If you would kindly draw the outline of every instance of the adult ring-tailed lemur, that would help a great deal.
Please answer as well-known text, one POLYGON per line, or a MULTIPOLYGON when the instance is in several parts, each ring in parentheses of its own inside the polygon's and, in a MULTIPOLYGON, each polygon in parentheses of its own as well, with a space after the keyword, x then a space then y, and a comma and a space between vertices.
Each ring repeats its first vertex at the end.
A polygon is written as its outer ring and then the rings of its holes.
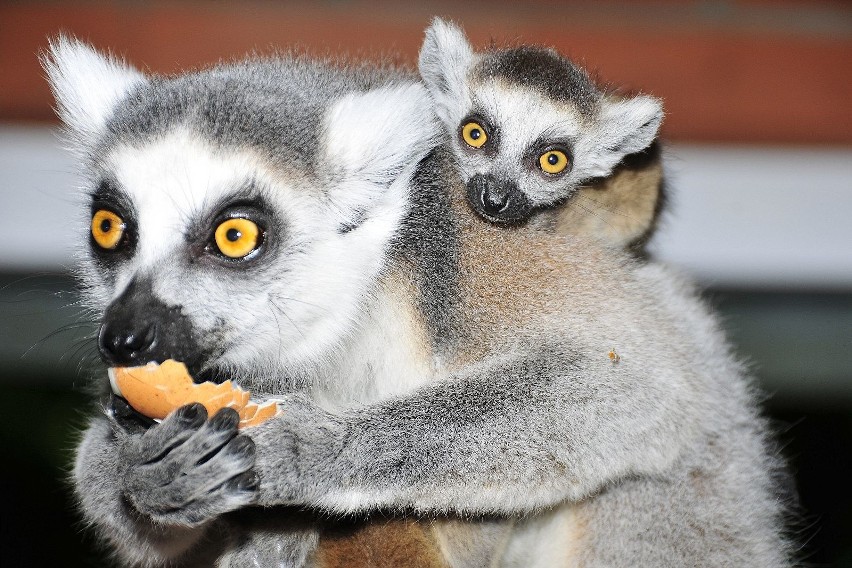
POLYGON ((344 515, 372 511, 467 518, 488 515, 487 523, 436 522, 434 529, 448 563, 477 565, 476 549, 501 566, 784 566, 789 562, 773 480, 775 465, 749 383, 692 287, 664 268, 592 238, 524 227, 510 230, 483 219, 469 207, 469 193, 422 84, 404 74, 293 57, 237 62, 175 77, 148 77, 75 41, 59 39, 47 64, 59 109, 83 165, 88 219, 110 217, 115 232, 107 247, 90 237, 80 275, 87 303, 101 320, 101 350, 111 366, 170 358, 183 360, 200 380, 235 376, 252 391, 282 399, 285 413, 257 428, 237 433, 235 415, 227 410, 208 418, 199 405, 186 406, 155 426, 143 426, 114 398, 92 419, 78 448, 74 477, 83 514, 124 562, 142 565, 305 565, 317 559, 318 526, 299 509, 344 515), (256 229, 240 255, 226 254, 215 237, 217 227, 236 218, 256 229))

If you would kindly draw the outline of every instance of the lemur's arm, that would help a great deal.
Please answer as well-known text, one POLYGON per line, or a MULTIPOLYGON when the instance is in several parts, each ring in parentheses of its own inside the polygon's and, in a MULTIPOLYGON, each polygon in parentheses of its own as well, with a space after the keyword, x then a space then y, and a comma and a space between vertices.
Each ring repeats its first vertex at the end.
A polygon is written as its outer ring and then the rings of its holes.
POLYGON ((91 422, 77 451, 74 474, 77 497, 86 522, 94 526, 123 561, 133 565, 146 566, 179 565, 181 560, 205 563, 204 559, 195 556, 206 552, 194 548, 212 528, 212 521, 224 513, 250 503, 255 497, 256 480, 249 471, 254 461, 253 444, 245 436, 236 437, 236 416, 219 415, 208 421, 203 407, 184 407, 158 424, 146 429, 135 423, 129 408, 113 397, 105 416, 95 417, 91 422))
POLYGON ((413 507, 420 510, 452 510, 464 512, 523 512, 587 496, 609 482, 633 474, 658 473, 666 470, 695 431, 686 418, 691 414, 688 390, 660 377, 639 377, 630 374, 626 365, 599 364, 545 349, 534 358, 507 358, 422 389, 409 396, 337 415, 322 411, 306 399, 292 399, 280 417, 261 426, 251 433, 257 445, 261 504, 292 503, 317 505, 341 512, 374 507, 413 507))

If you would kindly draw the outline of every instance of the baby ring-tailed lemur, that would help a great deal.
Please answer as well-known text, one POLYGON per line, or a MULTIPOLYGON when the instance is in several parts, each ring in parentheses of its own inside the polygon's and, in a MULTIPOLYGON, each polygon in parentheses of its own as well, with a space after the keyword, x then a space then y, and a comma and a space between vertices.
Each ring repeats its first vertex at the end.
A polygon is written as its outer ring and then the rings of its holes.
MULTIPOLYGON (((536 216, 526 224, 527 228, 595 239, 602 243, 627 250, 641 257, 644 253, 643 247, 653 232, 664 201, 660 144, 654 141, 647 149, 625 156, 608 176, 595 178, 574 189, 570 199, 563 199, 549 207, 537 207, 528 214, 536 216)), ((448 564, 472 566, 493 565, 507 534, 505 526, 470 522, 464 528, 456 519, 455 533, 468 533, 467 540, 475 539, 487 542, 475 549, 469 545, 450 547, 439 542, 441 532, 434 521, 424 520, 379 518, 324 526, 316 556, 323 568, 370 565, 370 558, 380 557, 389 566, 443 567, 448 564)), ((465 42, 461 32, 437 18, 426 34, 427 38, 423 47, 422 60, 436 61, 442 59, 446 68, 459 64, 450 57, 458 42, 465 42), (446 45, 449 38, 456 40, 446 45)), ((565 67, 560 59, 552 58, 551 69, 541 66, 528 70, 543 75, 559 74, 565 67)), ((455 129, 450 129, 450 145, 458 144, 455 129)), ((463 164, 467 155, 459 152, 455 159, 463 164)), ((534 93, 529 103, 535 105, 540 95, 534 93)), ((476 98, 474 87, 470 87, 471 97, 476 98)), ((502 55, 511 58, 512 49, 502 55)), ((554 115, 553 122, 560 120, 560 115, 554 115)), ((524 47, 525 52, 536 48, 524 47)))
POLYGON ((73 477, 83 514, 125 562, 142 565, 304 565, 314 560, 317 529, 298 509, 344 514, 374 511, 490 517, 481 531, 465 522, 436 522, 437 539, 452 564, 478 564, 457 551, 490 539, 500 566, 784 566, 788 561, 773 477, 775 466, 748 382, 707 312, 688 285, 654 263, 637 263, 628 254, 590 239, 528 229, 507 231, 472 214, 452 155, 438 144, 440 133, 424 88, 398 73, 346 68, 296 57, 238 62, 176 77, 149 77, 73 41, 58 40, 47 65, 60 110, 84 165, 90 235, 80 274, 86 301, 101 321, 100 348, 109 365, 124 365, 171 358, 185 361, 200 380, 236 377, 250 390, 282 399, 285 413, 254 429, 237 433, 235 413, 226 409, 209 419, 200 405, 185 406, 155 426, 137 425, 133 414, 114 397, 91 421, 78 448, 73 477), (613 346, 621 357, 617 364, 608 355, 613 346))
MULTIPOLYGON (((567 195, 546 208, 540 204, 527 210, 526 217, 518 217, 528 228, 596 239, 602 243, 627 250, 642 258, 644 246, 654 231, 664 200, 660 142, 653 141, 643 150, 624 156, 609 175, 596 177, 580 185, 570 184, 561 186, 567 195)), ((323 530, 317 556, 324 567, 350 567, 382 554, 389 565, 427 567, 459 564, 459 551, 451 551, 452 558, 445 558, 448 546, 439 547, 430 522, 396 519, 381 519, 346 524, 323 530)), ((476 102, 482 108, 476 82, 470 79, 474 56, 462 32, 452 24, 436 19, 427 31, 420 59, 428 85, 446 112, 454 94, 476 102), (464 88, 453 91, 436 91, 445 76, 459 74, 459 68, 467 68, 464 88), (466 58, 455 56, 460 52, 467 54, 466 58)), ((526 46, 521 48, 489 52, 490 58, 512 61, 516 72, 522 69, 524 74, 505 78, 515 80, 513 102, 520 106, 538 106, 544 93, 535 87, 554 81, 564 86, 577 78, 581 81, 579 86, 568 88, 568 95, 578 89, 596 93, 585 72, 547 50, 526 46), (524 58, 534 58, 536 65, 523 65, 524 58), (526 87, 529 94, 526 104, 522 95, 526 87)), ((456 160, 463 174, 471 168, 471 159, 484 157, 465 141, 464 124, 450 124, 448 144, 456 151, 456 160)), ((495 162, 508 159, 491 140, 490 171, 501 170, 503 174, 502 186, 519 188, 510 177, 513 167, 495 167, 495 162)), ((481 110, 475 114, 497 117, 509 114, 510 109, 500 107, 500 97, 488 96, 484 99, 496 107, 486 112, 481 110)), ((483 565, 482 559, 486 554, 491 565, 499 551, 499 546, 476 550, 475 561, 465 565, 483 565)), ((468 199, 480 215, 485 201, 483 192, 472 191, 468 182, 468 199)), ((561 111, 549 119, 563 127, 577 114, 561 111)), ((506 127, 501 134, 510 138, 536 138, 531 132, 515 132, 506 127)), ((588 136, 594 124, 576 125, 576 136, 588 136)), ((479 538, 484 533, 472 522, 467 530, 479 530, 479 538)), ((602 105, 613 103, 597 93, 602 105)), ((516 196, 507 194, 505 200, 517 203, 516 196)), ((544 184, 559 180, 545 178, 544 184)), ((592 159, 587 151, 585 159, 592 159)), ((551 191, 558 191, 551 183, 551 191)))
MULTIPOLYGON (((645 150, 654 143, 663 114, 660 102, 649 96, 620 97, 601 91, 581 68, 552 50, 528 46, 474 53, 461 29, 437 18, 427 31, 419 62, 420 73, 436 104, 436 112, 451 135, 451 143, 472 207, 481 215, 496 223, 516 223, 528 220, 534 211, 567 200, 591 181, 607 176, 625 157, 645 150)), ((639 219, 609 215, 610 227, 598 227, 601 238, 619 241, 626 232, 641 240, 647 217, 659 210, 651 200, 651 206, 639 219)), ((602 209, 591 197, 590 209, 602 209)), ((648 203, 645 195, 632 198, 648 203)), ((582 215, 586 221, 594 220, 592 215, 582 215)))
MULTIPOLYGON (((538 206, 528 211, 531 219, 522 219, 526 228, 594 239, 604 244, 625 249, 640 257, 644 256, 644 246, 654 231, 664 200, 660 143, 653 142, 644 150, 625 156, 608 176, 594 178, 577 187, 570 187, 570 198, 562 198, 549 207, 538 206)), ((390 566, 409 566, 426 567, 496 565, 501 548, 509 533, 502 527, 468 521, 465 526, 457 521, 453 532, 466 535, 467 543, 453 547, 441 546, 436 538, 440 536, 435 523, 425 520, 379 518, 365 521, 347 522, 340 526, 324 526, 316 559, 325 568, 370 565, 370 558, 381 558, 390 566), (473 538, 485 544, 473 549, 468 542, 473 538)), ((451 54, 467 42, 459 30, 437 18, 427 31, 421 61, 441 62, 442 74, 449 74, 455 65, 470 65, 454 59, 451 54)), ((562 59, 548 53, 540 62, 550 61, 551 65, 527 68, 525 72, 553 78, 564 72, 566 66, 562 59)), ((448 144, 465 149, 467 145, 454 126, 450 124, 448 144)), ((525 47, 519 50, 496 52, 501 57, 513 58, 517 52, 532 53, 537 48, 525 47)), ((466 152, 457 152, 456 157, 464 173, 470 155, 466 152)), ((535 106, 542 95, 531 88, 529 104, 535 106)), ((468 85, 469 98, 477 99, 475 86, 468 85)), ((482 201, 473 200, 472 205, 481 213, 482 201)), ((560 113, 551 118, 555 123, 561 119, 560 113)), ((483 195, 468 191, 468 198, 483 195)), ((521 223, 510 223, 514 230, 521 223)), ((580 70, 585 85, 589 82, 580 70)), ((446 105, 447 96, 440 98, 446 105)), ((491 159, 501 156, 498 151, 491 159)), ((523 99, 516 96, 516 103, 523 99)), ((493 116, 499 112, 488 112, 493 116)))

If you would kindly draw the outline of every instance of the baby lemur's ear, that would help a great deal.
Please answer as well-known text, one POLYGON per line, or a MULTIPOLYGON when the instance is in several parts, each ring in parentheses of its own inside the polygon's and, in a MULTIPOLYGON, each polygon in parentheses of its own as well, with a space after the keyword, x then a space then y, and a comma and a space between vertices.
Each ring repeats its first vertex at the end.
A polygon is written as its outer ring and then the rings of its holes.
POLYGON ((626 156, 643 150, 654 142, 663 118, 662 106, 659 100, 645 95, 622 99, 616 98, 604 98, 599 111, 598 127, 594 136, 592 154, 596 154, 591 161, 595 166, 594 171, 588 172, 593 176, 606 176, 626 156))
POLYGON ((440 118, 448 124, 453 120, 454 108, 464 100, 463 94, 466 87, 467 73, 474 61, 474 54, 470 44, 461 29, 455 25, 436 17, 426 33, 419 57, 419 72, 436 105, 436 111, 440 118))
POLYGON ((124 62, 96 51, 92 47, 73 38, 60 36, 51 40, 48 51, 40 57, 56 100, 58 113, 75 142, 82 146, 90 144, 101 133, 115 106, 134 87, 146 81, 144 75, 124 62))
POLYGON ((418 162, 438 143, 442 130, 434 114, 431 101, 424 87, 418 83, 401 83, 383 86, 366 92, 349 93, 334 103, 325 116, 323 148, 323 158, 337 177, 328 195, 341 212, 366 211, 385 194, 390 186, 398 187, 406 185, 418 162))

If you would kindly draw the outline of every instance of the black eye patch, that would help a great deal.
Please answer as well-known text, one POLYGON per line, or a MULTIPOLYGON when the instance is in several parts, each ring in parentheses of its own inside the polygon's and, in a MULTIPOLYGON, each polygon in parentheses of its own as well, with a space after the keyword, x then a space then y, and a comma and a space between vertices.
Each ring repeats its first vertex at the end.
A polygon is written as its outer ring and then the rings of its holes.
POLYGON ((543 167, 546 164, 556 165, 553 160, 559 161, 559 155, 562 154, 567 162, 567 166, 560 174, 568 173, 574 165, 573 142, 570 138, 555 138, 541 137, 527 147, 523 156, 523 162, 528 170, 538 173, 543 173, 543 167))
POLYGON ((103 179, 91 194, 90 211, 91 225, 89 235, 90 248, 96 261, 105 268, 110 268, 133 257, 137 243, 137 223, 135 209, 126 195, 113 180, 103 179))
POLYGON ((262 194, 251 182, 244 188, 220 200, 210 208, 206 214, 201 215, 192 222, 186 235, 190 262, 200 261, 234 269, 246 269, 258 265, 258 261, 274 250, 280 245, 284 231, 284 225, 262 194))
POLYGON ((475 111, 469 114, 459 122, 457 137, 468 152, 484 153, 490 157, 496 155, 500 141, 500 128, 482 112, 475 111), (471 125, 476 125, 472 129, 471 125))

